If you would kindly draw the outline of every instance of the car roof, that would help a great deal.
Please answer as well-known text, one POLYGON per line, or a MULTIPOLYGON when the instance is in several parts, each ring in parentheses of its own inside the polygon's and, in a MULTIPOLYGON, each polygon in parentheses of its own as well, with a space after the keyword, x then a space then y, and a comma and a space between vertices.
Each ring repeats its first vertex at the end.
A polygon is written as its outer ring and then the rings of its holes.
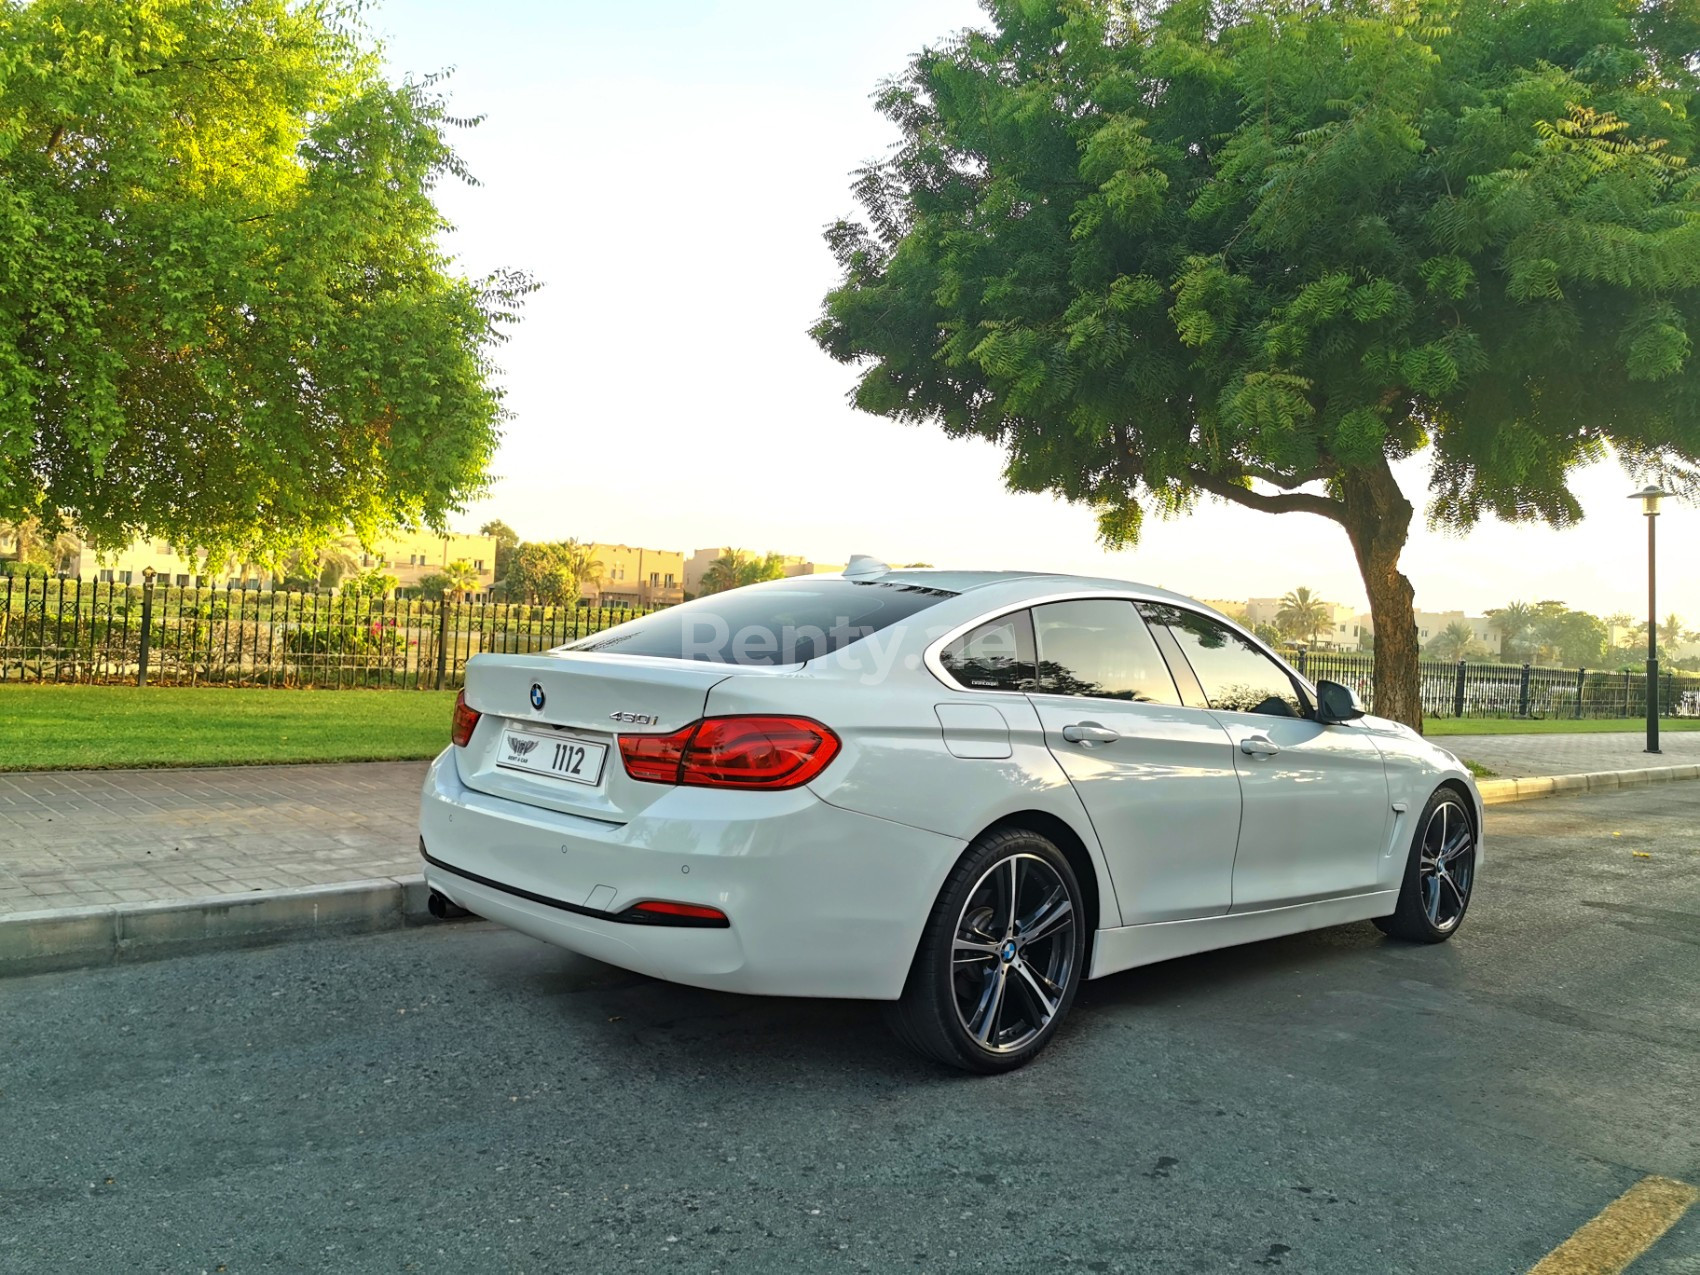
POLYGON ((1214 609, 1192 597, 1156 586, 1114 578, 1014 570, 949 570, 906 568, 890 570, 876 577, 882 581, 909 584, 961 593, 998 585, 1027 583, 1034 593, 1050 593, 1099 590, 1129 591, 1156 598, 1164 598, 1216 613, 1214 609))

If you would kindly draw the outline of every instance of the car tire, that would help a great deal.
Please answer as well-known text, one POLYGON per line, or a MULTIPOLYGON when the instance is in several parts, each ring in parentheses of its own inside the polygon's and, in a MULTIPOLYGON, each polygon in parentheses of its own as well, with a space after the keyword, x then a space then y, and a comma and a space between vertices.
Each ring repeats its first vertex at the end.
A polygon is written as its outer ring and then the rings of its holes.
POLYGON ((1080 885, 1067 856, 1047 837, 1024 829, 998 829, 983 835, 968 848, 945 882, 928 919, 901 999, 887 1006, 887 1019, 897 1036, 920 1054, 955 1067, 984 1074, 1006 1072, 1026 1064, 1050 1042, 1072 1005, 1083 975, 1088 918, 1080 885))
POLYGON ((1395 910, 1390 916, 1374 919, 1374 924, 1390 937, 1421 943, 1437 943, 1449 939, 1460 928, 1471 899, 1475 879, 1476 837, 1475 819, 1468 800, 1456 789, 1445 785, 1432 795, 1418 819, 1395 910))

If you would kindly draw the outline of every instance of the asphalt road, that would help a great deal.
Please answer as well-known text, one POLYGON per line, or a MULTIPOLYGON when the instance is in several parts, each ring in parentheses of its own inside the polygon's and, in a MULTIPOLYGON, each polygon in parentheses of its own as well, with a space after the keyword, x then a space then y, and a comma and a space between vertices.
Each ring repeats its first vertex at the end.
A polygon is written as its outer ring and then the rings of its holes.
MULTIPOLYGON (((977 1079, 939 1071, 902 1053, 869 1005, 746 999, 670 987, 594 964, 480 923, 0 982, 0 1271, 1088 1271, 1523 1272, 1644 1173, 1700 1182, 1700 782, 1503 807, 1490 814, 1488 865, 1463 933, 1439 948, 1399 946, 1363 924, 1175 962, 1089 984, 1065 1033, 1036 1065, 1006 1078, 977 1079)), ((1700 1271, 1700 1207, 1633 1267, 1633 1275, 1700 1271)))

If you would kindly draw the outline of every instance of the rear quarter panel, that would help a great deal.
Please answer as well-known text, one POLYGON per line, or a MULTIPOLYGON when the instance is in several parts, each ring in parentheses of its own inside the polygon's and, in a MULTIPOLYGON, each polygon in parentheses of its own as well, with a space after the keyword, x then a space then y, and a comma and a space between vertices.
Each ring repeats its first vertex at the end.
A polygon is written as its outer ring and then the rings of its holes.
MULTIPOLYGON (((825 675, 804 672, 786 678, 731 678, 715 686, 708 698, 708 713, 782 712, 808 716, 830 727, 841 739, 842 752, 809 788, 831 805, 969 842, 994 823, 1026 811, 1041 811, 1065 822, 1086 847, 1093 864, 1100 904, 1099 928, 1122 924, 1096 835, 1075 790, 1045 744, 1038 714, 1024 696, 951 691, 923 670, 896 671, 874 685, 836 669, 825 675), (959 757, 947 749, 937 707, 951 704, 994 705, 1009 727, 1010 749, 1007 757, 959 757)), ((954 864, 939 871, 934 892, 954 864)))

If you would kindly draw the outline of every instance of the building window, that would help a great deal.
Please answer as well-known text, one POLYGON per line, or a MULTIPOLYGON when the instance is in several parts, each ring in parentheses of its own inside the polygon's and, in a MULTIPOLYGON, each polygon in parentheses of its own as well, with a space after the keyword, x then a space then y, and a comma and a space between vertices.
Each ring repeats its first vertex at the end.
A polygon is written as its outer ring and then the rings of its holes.
POLYGON ((361 562, 362 567, 369 568, 372 566, 372 559, 370 555, 362 555, 361 562))
POLYGON ((667 573, 665 577, 665 587, 670 589, 675 587, 675 577, 673 573, 667 573))
POLYGON ((98 578, 102 582, 109 583, 113 583, 115 579, 115 572, 111 569, 100 569, 98 578))
POLYGON ((485 568, 485 560, 481 559, 475 559, 474 562, 475 570, 482 572, 485 568))
POLYGON ((178 573, 175 577, 175 585, 180 588, 189 586, 190 580, 190 576, 185 573, 178 573))
POLYGON ((119 573, 119 581, 129 586, 133 581, 133 571, 126 570, 119 573))
POLYGON ((660 572, 652 572, 650 578, 650 584, 652 588, 660 586, 660 572))

